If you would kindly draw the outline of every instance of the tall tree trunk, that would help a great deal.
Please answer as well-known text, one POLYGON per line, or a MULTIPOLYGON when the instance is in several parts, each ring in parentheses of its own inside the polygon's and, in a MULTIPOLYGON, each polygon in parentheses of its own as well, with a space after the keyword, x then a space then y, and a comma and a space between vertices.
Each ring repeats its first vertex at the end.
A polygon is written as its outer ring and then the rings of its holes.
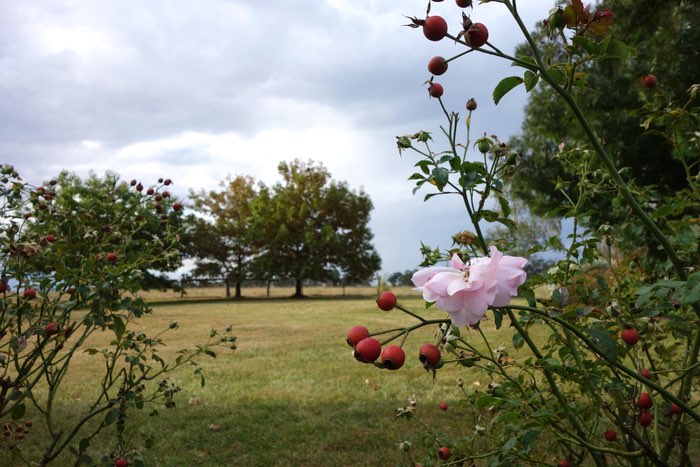
POLYGON ((302 279, 295 279, 295 293, 292 298, 302 298, 304 297, 303 292, 303 283, 302 279))
POLYGON ((225 280, 226 292, 226 297, 227 299, 230 298, 231 293, 230 292, 230 279, 226 278, 225 280))
POLYGON ((242 283, 241 281, 237 281, 235 285, 235 298, 241 298, 241 287, 242 283))

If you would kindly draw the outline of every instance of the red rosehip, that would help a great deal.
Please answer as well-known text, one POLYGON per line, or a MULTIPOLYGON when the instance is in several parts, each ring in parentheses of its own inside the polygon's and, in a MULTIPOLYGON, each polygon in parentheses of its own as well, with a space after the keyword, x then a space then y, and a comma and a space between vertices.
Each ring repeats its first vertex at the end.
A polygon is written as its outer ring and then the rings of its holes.
POLYGON ((646 392, 641 392, 637 401, 637 406, 641 409, 648 409, 652 407, 653 405, 653 401, 650 395, 646 392))
POLYGON ((157 194, 154 199, 158 202, 162 201, 162 195, 158 194, 157 194))
POLYGON ((444 89, 442 85, 438 83, 431 83, 430 87, 428 88, 428 92, 430 96, 435 98, 439 98, 443 95, 444 91, 444 89))
POLYGON ((49 234, 44 237, 45 241, 50 242, 48 243, 53 243, 56 239, 54 235, 49 234))
POLYGON ((167 191, 163 191, 162 193, 162 197, 165 198, 166 198, 170 197, 170 193, 167 191))
POLYGON ((33 299, 36 297, 37 293, 37 291, 36 290, 32 288, 29 288, 24 291, 24 297, 28 299, 33 299))
POLYGON ((357 343, 366 338, 369 337, 369 333, 368 329, 364 326, 353 326, 348 332, 347 336, 346 341, 350 346, 354 347, 357 343))
POLYGON ((644 427, 647 427, 651 425, 653 421, 653 414, 646 410, 642 410, 639 416, 639 424, 644 427))
POLYGON ((440 407, 441 410, 446 411, 447 411, 448 407, 449 406, 445 403, 440 403, 439 407, 440 407))
POLYGON ((143 189, 143 185, 140 183, 138 183, 135 188, 137 191, 141 192, 143 189))
POLYGON ((441 354, 439 349, 436 345, 432 344, 425 344, 420 347, 419 354, 419 359, 424 365, 431 366, 435 366, 440 362, 441 354))
POLYGON ((0 282, 0 293, 3 293, 7 291, 9 287, 7 283, 5 282, 0 282))
POLYGON ((71 287, 70 287, 66 289, 66 293, 69 295, 71 295, 75 292, 75 288, 71 287))
POLYGON ((465 8, 470 7, 472 6, 473 0, 456 0, 456 4, 461 8, 465 8))
POLYGON ((136 186, 137 182, 137 180, 133 179, 130 182, 130 186, 136 186))
POLYGON ((610 442, 614 442, 617 438, 617 434, 615 430, 611 428, 609 428, 604 432, 604 436, 606 440, 610 442))
POLYGON ((655 75, 651 74, 647 74, 642 77, 642 83, 645 88, 652 88, 656 86, 658 81, 655 75))
POLYGON ((567 460, 562 460, 558 462, 557 466, 560 467, 571 467, 571 462, 567 460))
POLYGON ((636 344, 639 340, 639 334, 637 330, 632 328, 625 328, 621 333, 621 338, 627 345, 632 346, 636 344))
POLYGON ((449 447, 444 446, 439 448, 438 453, 438 457, 442 460, 448 460, 451 456, 451 451, 449 447))
POLYGON ((680 415, 684 413, 684 411, 681 407, 674 403, 671 403, 671 411, 673 414, 680 415))
POLYGON ((109 252, 106 256, 107 261, 111 262, 115 262, 117 259, 117 254, 114 252, 109 252))
POLYGON ((383 367, 392 370, 397 370, 402 367, 405 361, 405 353, 402 348, 396 345, 390 345, 383 350, 381 354, 381 359, 383 367))
POLYGON ((436 56, 429 60, 428 69, 431 74, 436 75, 441 75, 445 73, 448 68, 448 64, 447 60, 443 57, 439 56, 436 56))
POLYGON ((430 16, 424 21, 423 28, 423 32, 426 38, 432 41, 439 41, 444 38, 448 31, 448 27, 447 23, 443 17, 439 16, 430 16))
POLYGON ((380 309, 384 311, 388 311, 392 310, 395 306, 397 301, 397 297, 393 292, 389 291, 383 291, 380 295, 376 301, 377 305, 380 309))
POLYGON ((469 111, 473 111, 477 109, 477 103, 474 98, 470 98, 467 102, 466 105, 466 109, 469 111))
POLYGON ((648 368, 644 368, 640 370, 639 374, 643 377, 647 379, 650 379, 651 377, 651 373, 649 369, 648 368))
POLYGON ((172 184, 172 183, 171 179, 165 179, 163 183, 164 185, 168 186, 168 185, 172 184))
POLYGON ((488 30, 484 24, 480 23, 474 23, 469 29, 467 34, 465 36, 465 40, 470 47, 474 48, 478 48, 483 46, 488 41, 489 35, 488 30))
POLYGON ((172 206, 173 210, 178 211, 179 211, 183 208, 182 207, 181 203, 177 202, 174 202, 172 206))
POLYGON ((369 337, 358 342, 355 346, 354 354, 356 359, 364 363, 370 363, 375 361, 381 354, 381 344, 376 339, 369 337))
POLYGON ((151 187, 149 187, 146 192, 148 196, 149 195, 153 195, 155 192, 155 190, 151 187))
POLYGON ((52 336, 58 333, 59 331, 58 324, 55 322, 50 322, 44 326, 44 331, 47 337, 48 336, 52 336))
POLYGON ((127 467, 128 465, 128 463, 126 459, 122 457, 118 459, 115 462, 114 466, 117 467, 127 467))

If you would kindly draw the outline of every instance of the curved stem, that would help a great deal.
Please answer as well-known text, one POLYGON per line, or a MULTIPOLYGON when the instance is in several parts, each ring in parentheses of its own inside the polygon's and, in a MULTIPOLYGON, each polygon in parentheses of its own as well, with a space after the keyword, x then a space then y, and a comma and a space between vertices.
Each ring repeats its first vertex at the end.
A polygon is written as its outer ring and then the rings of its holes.
POLYGON ((700 414, 696 413, 688 404, 658 384, 641 376, 637 372, 618 362, 609 356, 575 326, 560 318, 552 316, 541 310, 536 308, 522 305, 510 305, 501 308, 506 310, 511 315, 511 310, 516 310, 527 311, 556 322, 570 331, 578 338, 585 343, 588 348, 601 358, 605 360, 613 367, 642 383, 650 387, 659 393, 667 400, 675 403, 680 407, 693 419, 700 423, 700 414))
MULTIPOLYGON (((571 410, 568 402, 559 389, 556 381, 550 371, 543 367, 542 370, 552 392, 565 412, 571 424, 579 437, 584 438, 586 437, 584 428, 577 417, 571 410)), ((532 340, 529 335, 522 327, 515 317, 511 309, 505 308, 512 324, 523 338, 526 343, 538 360, 542 360, 543 356, 536 345, 532 340)), ((597 466, 604 466, 606 461, 596 452, 589 449, 592 457, 597 466)))

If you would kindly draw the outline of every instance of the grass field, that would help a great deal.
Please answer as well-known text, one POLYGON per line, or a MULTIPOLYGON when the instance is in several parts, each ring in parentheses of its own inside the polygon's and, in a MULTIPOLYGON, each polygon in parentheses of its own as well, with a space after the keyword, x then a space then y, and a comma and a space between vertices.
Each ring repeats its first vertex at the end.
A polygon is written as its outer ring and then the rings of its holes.
MULTIPOLYGON (((236 352, 221 352, 217 358, 203 361, 208 383, 203 389, 189 369, 177 372, 175 378, 182 388, 175 410, 161 410, 161 416, 152 418, 138 412, 129 422, 137 424, 156 437, 156 446, 143 452, 147 464, 164 466, 281 465, 330 466, 341 465, 395 465, 403 460, 397 448, 399 441, 421 433, 416 424, 394 419, 395 408, 405 406, 408 396, 416 395, 421 419, 438 429, 465 416, 458 406, 457 376, 469 380, 466 370, 448 369, 441 371, 435 381, 421 366, 417 358, 419 345, 434 340, 432 328, 411 335, 406 344, 407 362, 404 368, 394 372, 355 362, 344 339, 347 328, 360 323, 372 330, 396 327, 416 320, 398 311, 384 312, 378 310, 372 299, 373 290, 368 289, 366 298, 312 298, 307 300, 273 299, 209 302, 165 303, 155 306, 153 315, 142 319, 139 325, 148 331, 164 328, 172 321, 178 321, 181 327, 166 335, 167 354, 205 340, 210 329, 232 324, 240 346, 236 352), (438 409, 439 402, 447 402, 451 407, 446 413, 438 409)), ((64 399, 59 400, 61 417, 69 420, 87 404, 96 390, 96 377, 101 368, 99 357, 79 354, 65 382, 64 399)), ((419 294, 407 289, 399 292, 400 301, 415 310, 424 309, 419 294)), ((113 449, 113 438, 107 434, 105 442, 93 441, 95 458, 113 449)), ((504 343, 510 340, 510 331, 498 331, 504 343)), ((443 317, 438 310, 424 311, 429 317, 443 317)), ((66 456, 55 465, 67 465, 66 456)), ((42 436, 38 428, 31 435, 42 436)), ((168 299, 155 294, 152 299, 168 299)), ((0 465, 9 465, 0 458, 0 465)))

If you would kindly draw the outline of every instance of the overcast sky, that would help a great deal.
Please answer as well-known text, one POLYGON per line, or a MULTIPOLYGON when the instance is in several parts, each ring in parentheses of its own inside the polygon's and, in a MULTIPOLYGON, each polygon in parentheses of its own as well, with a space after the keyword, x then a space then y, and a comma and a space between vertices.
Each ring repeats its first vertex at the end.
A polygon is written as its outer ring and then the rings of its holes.
MULTIPOLYGON (((374 203, 371 225, 385 273, 418 267, 420 242, 448 249, 451 235, 470 226, 458 200, 446 197, 422 203, 424 191, 413 197, 409 177, 418 158, 408 152, 399 158, 394 137, 423 129, 437 134, 444 118, 436 100, 429 99, 424 83, 430 76, 425 65, 434 54, 449 57, 465 50, 450 41, 428 42, 420 29, 405 28, 406 16, 425 17, 426 0, 196 0, 0 0, 0 163, 12 163, 28 183, 39 184, 65 169, 84 175, 114 170, 127 180, 136 178, 150 184, 160 176, 173 178, 175 193, 185 197, 190 189, 212 189, 225 175, 250 175, 269 185, 277 180, 276 166, 281 160, 310 159, 324 163, 334 178, 369 193, 374 203)), ((508 63, 480 54, 470 54, 450 64, 447 74, 435 79, 446 87, 443 99, 448 109, 464 113, 464 103, 472 96, 480 104, 473 117, 473 135, 496 134, 503 140, 519 131, 526 95, 521 89, 510 94, 495 108, 491 99, 492 89, 501 78, 515 73, 508 63)), ((502 4, 488 3, 467 11, 473 20, 487 24, 492 44, 509 53, 523 39, 502 4)), ((547 16, 551 0, 520 1, 521 14, 530 28, 547 16)), ((444 16, 452 33, 460 31, 461 9, 451 0, 432 4, 432 13, 444 16)))

